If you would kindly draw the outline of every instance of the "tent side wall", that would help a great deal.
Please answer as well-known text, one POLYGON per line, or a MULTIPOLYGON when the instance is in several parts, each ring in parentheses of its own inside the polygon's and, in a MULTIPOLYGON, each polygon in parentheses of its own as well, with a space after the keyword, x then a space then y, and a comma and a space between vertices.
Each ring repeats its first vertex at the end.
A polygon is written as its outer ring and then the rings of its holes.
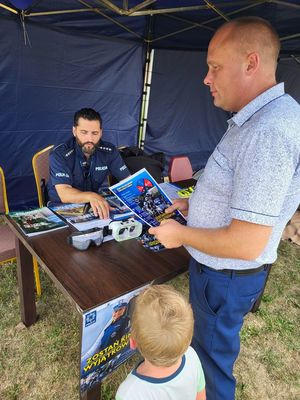
POLYGON ((229 117, 228 113, 216 108, 213 104, 209 90, 203 83, 207 69, 206 64, 206 53, 202 52, 190 51, 156 50, 155 53, 147 131, 145 145, 147 151, 163 151, 169 156, 184 154, 189 156, 194 170, 202 168, 226 129, 226 121, 229 117))
POLYGON ((1 135, 0 164, 3 168, 7 179, 8 197, 11 209, 36 204, 36 192, 31 162, 34 153, 50 144, 58 144, 70 137, 74 112, 83 107, 93 107, 102 114, 104 131, 103 138, 117 145, 136 145, 137 139, 143 76, 144 52, 142 45, 128 41, 70 34, 41 27, 30 23, 26 24, 31 46, 25 46, 23 34, 19 20, 0 18, 1 32, 10 32, 0 36, 0 51, 1 55, 0 72, 0 98, 1 110, 0 117, 1 135))
MULTIPOLYGON (((31 45, 25 45, 19 18, 0 17, 0 49, 2 57, 0 65, 0 115, 1 131, 0 164, 3 168, 7 179, 9 204, 11 209, 38 204, 31 165, 32 154, 50 144, 58 144, 66 140, 71 134, 73 115, 76 110, 83 107, 93 107, 101 112, 104 123, 104 139, 118 145, 136 145, 138 132, 143 79, 144 55, 143 46, 136 42, 93 35, 55 28, 41 26, 31 22, 26 23, 27 30, 31 45)), ((147 152, 164 151, 167 155, 188 154, 195 170, 202 168, 226 129, 229 114, 214 107, 208 88, 202 83, 206 72, 206 56, 204 52, 157 49, 155 54, 145 148, 147 152)), ((280 61, 277 80, 285 82, 287 91, 300 101, 300 65, 295 59, 280 61)))
MULTIPOLYGON (((145 149, 150 152, 157 151, 163 151, 169 156, 185 154, 189 156, 195 171, 203 167, 206 163, 208 158, 227 129, 227 120, 231 115, 215 107, 208 88, 202 83, 207 72, 206 53, 195 51, 159 50, 155 51, 148 120, 148 125, 145 142, 145 149)), ((277 73, 277 82, 285 82, 286 92, 292 95, 300 103, 300 64, 294 59, 279 62, 277 73)))

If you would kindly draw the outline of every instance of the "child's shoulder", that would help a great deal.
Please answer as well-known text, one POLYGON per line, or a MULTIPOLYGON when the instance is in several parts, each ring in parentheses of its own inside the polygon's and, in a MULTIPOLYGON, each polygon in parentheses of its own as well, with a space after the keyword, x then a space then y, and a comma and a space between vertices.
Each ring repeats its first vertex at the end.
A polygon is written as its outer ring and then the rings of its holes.
POLYGON ((202 365, 200 360, 195 350, 194 350, 190 345, 185 353, 186 363, 189 369, 190 368, 192 367, 195 368, 202 370, 202 365))
POLYGON ((190 346, 189 346, 185 353, 186 357, 190 357, 191 358, 194 360, 199 360, 199 358, 195 350, 190 346))
POLYGON ((137 390, 137 380, 135 376, 131 372, 121 384, 118 389, 116 395, 116 400, 126 400, 135 398, 135 394, 137 390))

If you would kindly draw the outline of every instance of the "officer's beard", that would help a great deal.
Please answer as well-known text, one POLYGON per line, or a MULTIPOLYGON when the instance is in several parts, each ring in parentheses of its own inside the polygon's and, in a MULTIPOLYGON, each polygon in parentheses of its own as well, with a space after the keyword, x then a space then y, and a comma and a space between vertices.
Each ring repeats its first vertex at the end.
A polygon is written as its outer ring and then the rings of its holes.
POLYGON ((76 136, 76 141, 77 143, 81 148, 84 155, 88 156, 92 155, 95 151, 100 141, 100 140, 95 144, 91 142, 81 142, 76 136), (90 145, 92 146, 87 146, 90 145))

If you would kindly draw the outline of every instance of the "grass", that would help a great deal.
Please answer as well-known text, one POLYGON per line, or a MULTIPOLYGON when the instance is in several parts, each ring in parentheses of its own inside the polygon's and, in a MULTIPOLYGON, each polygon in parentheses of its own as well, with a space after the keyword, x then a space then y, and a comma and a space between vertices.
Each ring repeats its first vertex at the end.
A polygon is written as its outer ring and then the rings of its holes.
MULTIPOLYGON (((29 328, 25 328, 20 322, 19 307, 15 264, 0 266, 0 400, 7 400, 66 400, 79 399, 78 385, 79 367, 79 315, 56 289, 46 274, 41 273, 43 295, 37 301, 37 309, 40 317, 37 323, 29 328)), ((288 242, 281 242, 278 260, 272 269, 260 309, 257 313, 248 315, 241 333, 241 353, 235 367, 235 374, 238 379, 236 400, 280 400, 300 400, 300 356, 299 325, 300 293, 299 288, 300 272, 300 247, 288 242)), ((137 355, 134 359, 123 365, 102 384, 102 400, 112 400, 118 386, 138 359, 137 355)), ((188 285, 187 274, 183 274, 171 282, 177 288, 188 295, 188 285)))

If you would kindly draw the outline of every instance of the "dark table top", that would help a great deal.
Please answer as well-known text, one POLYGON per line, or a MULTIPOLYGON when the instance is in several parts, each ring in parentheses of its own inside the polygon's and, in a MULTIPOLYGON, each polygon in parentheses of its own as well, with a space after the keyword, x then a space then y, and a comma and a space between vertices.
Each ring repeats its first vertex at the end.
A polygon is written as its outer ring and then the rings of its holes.
POLYGON ((80 251, 75 249, 67 243, 67 236, 72 232, 73 228, 66 228, 28 238, 21 233, 9 216, 6 216, 6 220, 16 235, 32 254, 36 256, 40 265, 42 265, 58 288, 78 307, 80 311, 85 311, 153 281, 162 282, 172 278, 187 269, 189 256, 184 248, 165 250, 156 253, 146 249, 135 239, 118 242, 112 240, 104 243, 99 247, 91 247, 85 251, 80 251))
MULTIPOLYGON (((104 243, 99 247, 91 247, 85 251, 77 250, 67 243, 67 236, 75 229, 70 227, 46 233, 29 238, 22 234, 18 227, 9 216, 4 216, 17 237, 37 259, 40 265, 42 265, 55 284, 78 309, 83 312, 151 282, 160 283, 166 281, 187 270, 189 258, 187 251, 183 247, 176 249, 165 250, 156 253, 146 249, 135 239, 118 242, 112 240, 104 243)), ((181 187, 187 187, 196 182, 192 179, 175 183, 181 187)))

